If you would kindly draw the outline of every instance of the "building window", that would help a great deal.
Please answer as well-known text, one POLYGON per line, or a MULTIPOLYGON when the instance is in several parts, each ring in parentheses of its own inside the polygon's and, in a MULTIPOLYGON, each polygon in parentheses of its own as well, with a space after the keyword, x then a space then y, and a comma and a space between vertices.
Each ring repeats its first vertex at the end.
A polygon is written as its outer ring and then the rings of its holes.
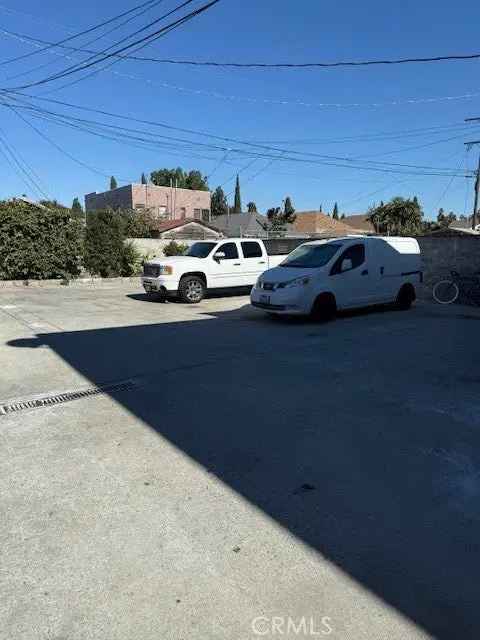
POLYGON ((209 222, 210 216, 210 210, 208 209, 202 209, 202 220, 205 222, 209 222))
POLYGON ((194 209, 194 219, 199 220, 201 220, 201 209, 194 209))
POLYGON ((181 219, 185 219, 186 217, 186 209, 185 207, 181 207, 180 212, 180 217, 181 219))

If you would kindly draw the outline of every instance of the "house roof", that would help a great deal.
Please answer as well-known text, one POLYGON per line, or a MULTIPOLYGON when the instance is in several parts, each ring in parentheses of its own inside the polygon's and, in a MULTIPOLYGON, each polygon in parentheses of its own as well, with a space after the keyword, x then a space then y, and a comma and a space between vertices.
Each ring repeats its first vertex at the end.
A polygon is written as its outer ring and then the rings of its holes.
POLYGON ((353 214, 341 219, 341 223, 342 222, 357 230, 368 233, 375 233, 375 228, 373 224, 368 220, 368 214, 353 214))
POLYGON ((328 236, 343 236, 355 233, 355 230, 349 225, 344 223, 344 221, 336 220, 321 212, 317 211, 305 211, 301 212, 296 212, 296 217, 295 221, 291 226, 294 231, 298 233, 317 234, 328 236))
POLYGON ((242 213, 240 214, 234 214, 217 216, 214 220, 216 227, 228 235, 239 237, 250 235, 261 237, 266 234, 262 225, 268 224, 268 219, 264 216, 258 213, 242 213))
POLYGON ((162 233, 194 223, 194 224, 202 226, 218 233, 221 233, 221 229, 214 226, 206 223, 202 220, 193 219, 189 218, 178 220, 174 220, 156 221, 152 222, 151 227, 154 230, 160 233, 162 233))

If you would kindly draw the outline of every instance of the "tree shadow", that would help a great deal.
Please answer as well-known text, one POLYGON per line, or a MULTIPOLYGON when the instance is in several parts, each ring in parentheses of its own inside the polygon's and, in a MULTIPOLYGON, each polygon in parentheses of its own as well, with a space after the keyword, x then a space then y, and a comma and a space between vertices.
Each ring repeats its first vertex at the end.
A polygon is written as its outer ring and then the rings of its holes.
POLYGON ((252 322, 239 319, 238 312, 206 313, 211 317, 192 321, 43 334, 36 339, 10 341, 10 346, 30 348, 46 344, 94 384, 134 378, 139 384, 133 391, 111 392, 112 398, 265 513, 392 606, 437 638, 477 638, 480 631, 480 612, 477 606, 480 526, 480 436, 450 407, 461 407, 466 396, 477 393, 475 382, 464 382, 468 373, 478 368, 479 344, 470 345, 454 323, 442 327, 442 338, 432 356, 432 320, 404 323, 405 313, 386 316, 347 314, 346 319, 320 326, 315 335, 306 333, 304 322, 272 322, 260 316, 252 322), (461 442, 460 464, 452 464, 461 442), (460 395, 455 382, 464 376, 460 395))

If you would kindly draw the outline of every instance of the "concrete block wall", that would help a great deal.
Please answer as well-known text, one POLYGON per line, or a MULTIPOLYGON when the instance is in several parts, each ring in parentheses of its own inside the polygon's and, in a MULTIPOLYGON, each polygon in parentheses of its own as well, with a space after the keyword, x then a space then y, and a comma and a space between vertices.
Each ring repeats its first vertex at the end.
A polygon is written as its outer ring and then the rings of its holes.
MULTIPOLYGON (((139 252, 143 255, 148 255, 151 257, 164 257, 163 248, 172 241, 168 239, 136 238, 127 239, 127 242, 132 242, 139 252)), ((198 240, 175 240, 179 244, 185 244, 190 246, 198 240)))
POLYGON ((444 276, 448 276, 451 270, 457 271, 461 274, 470 274, 476 272, 480 272, 480 237, 470 236, 469 235, 454 237, 421 237, 417 238, 422 251, 424 266, 424 279, 427 286, 444 276))

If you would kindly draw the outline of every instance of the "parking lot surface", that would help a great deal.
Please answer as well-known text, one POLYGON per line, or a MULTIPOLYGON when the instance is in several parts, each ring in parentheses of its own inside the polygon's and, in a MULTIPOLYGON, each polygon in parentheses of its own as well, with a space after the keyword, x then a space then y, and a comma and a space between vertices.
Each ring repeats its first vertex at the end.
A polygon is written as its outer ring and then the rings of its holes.
POLYGON ((272 319, 250 308, 247 297, 211 298, 196 306, 151 301, 134 285, 1 289, 0 296, 0 406, 8 407, 0 418, 0 484, 2 511, 0 522, 0 638, 7 640, 186 640, 323 637, 356 639, 479 638, 478 571, 480 560, 480 430, 478 309, 420 303, 409 312, 377 311, 350 313, 328 324, 272 319), (38 408, 25 408, 17 403, 37 400, 38 408), (64 394, 86 392, 76 400, 64 394))

